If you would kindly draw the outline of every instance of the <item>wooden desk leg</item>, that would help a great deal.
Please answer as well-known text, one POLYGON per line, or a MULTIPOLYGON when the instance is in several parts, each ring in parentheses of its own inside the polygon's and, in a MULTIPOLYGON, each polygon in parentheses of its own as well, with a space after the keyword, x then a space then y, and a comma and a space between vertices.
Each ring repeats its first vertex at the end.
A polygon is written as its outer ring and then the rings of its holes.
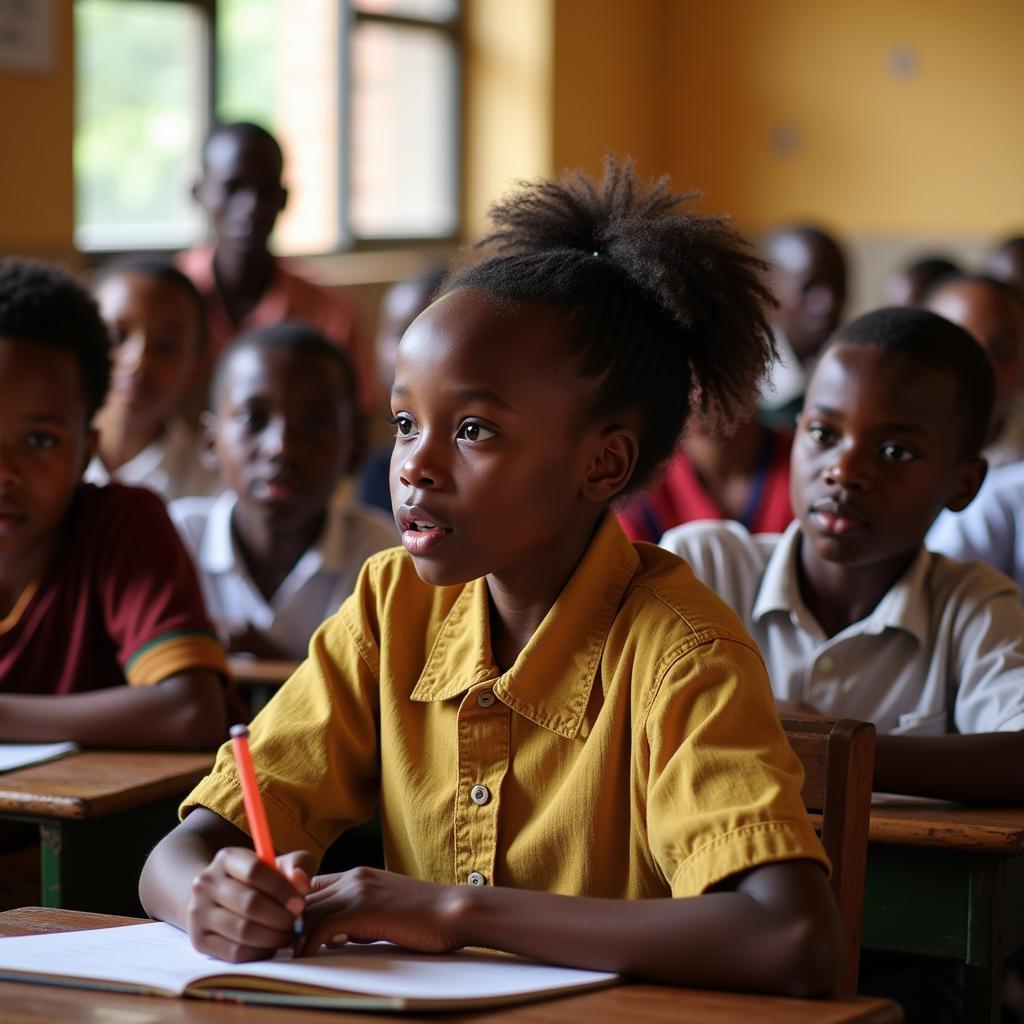
POLYGON ((141 916, 142 912, 137 893, 138 879, 143 864, 154 844, 175 826, 179 798, 175 797, 119 814, 84 820, 66 820, 48 819, 40 822, 41 856, 41 904, 46 907, 141 916))

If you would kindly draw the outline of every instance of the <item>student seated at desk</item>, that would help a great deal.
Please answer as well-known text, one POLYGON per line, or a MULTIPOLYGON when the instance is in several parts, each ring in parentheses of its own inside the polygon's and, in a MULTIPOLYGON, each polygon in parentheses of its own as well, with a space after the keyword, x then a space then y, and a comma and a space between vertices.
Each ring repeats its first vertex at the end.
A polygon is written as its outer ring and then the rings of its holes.
POLYGON ((753 536, 737 524, 699 523, 682 526, 664 536, 662 545, 685 558, 742 618, 764 655, 777 699, 807 706, 820 713, 874 721, 878 731, 875 789, 966 801, 1021 803, 1024 798, 1024 653, 1024 614, 1013 582, 984 565, 958 563, 925 550, 922 539, 941 508, 962 509, 974 498, 986 470, 978 454, 988 432, 994 387, 992 371, 983 351, 964 330, 927 311, 893 308, 867 314, 840 331, 812 376, 792 452, 792 495, 796 520, 784 534, 753 536))
POLYGON ((168 501, 187 495, 203 495, 217 491, 217 477, 200 460, 197 434, 178 412, 204 347, 205 315, 202 298, 188 277, 169 263, 149 258, 132 258, 102 269, 92 289, 110 333, 112 348, 112 382, 104 405, 96 417, 97 451, 86 470, 85 481, 102 485, 112 481, 149 487, 168 501))
POLYGON ((218 498, 185 498, 171 504, 170 512, 197 564, 207 606, 230 651, 266 658, 303 659, 314 631, 348 596, 367 557, 398 542, 393 521, 377 509, 331 500, 341 479, 352 468, 357 436, 356 378, 346 353, 309 326, 288 322, 241 335, 222 357, 214 374, 210 399, 212 411, 203 414, 206 456, 212 468, 218 466, 225 489, 218 498))
POLYGON ((716 409, 727 419, 749 405, 771 351, 759 263, 722 221, 682 211, 664 181, 643 190, 629 167, 610 162, 602 190, 581 176, 536 184, 496 206, 489 246, 410 327, 400 345, 391 405, 397 431, 391 489, 405 547, 371 557, 343 608, 316 633, 309 658, 252 724, 252 753, 263 787, 281 872, 260 861, 248 846, 239 782, 228 747, 185 804, 185 821, 152 852, 139 887, 147 911, 188 930, 198 949, 232 961, 256 959, 294 942, 293 923, 303 914, 306 949, 327 941, 387 939, 421 952, 480 945, 574 966, 615 970, 672 983, 820 995, 833 990, 841 955, 836 910, 800 795, 802 772, 776 717, 762 660, 735 616, 673 555, 628 541, 608 505, 617 494, 646 480, 672 450, 690 412, 688 396, 699 389, 703 414, 716 409), (387 867, 311 877, 322 851, 341 831, 369 817, 380 804, 387 867))
POLYGON ((225 732, 223 681, 226 659, 210 628, 192 565, 168 518, 161 499, 148 490, 117 485, 101 488, 80 481, 97 442, 91 421, 105 400, 110 374, 107 331, 89 294, 61 271, 43 264, 7 259, 0 268, 0 741, 74 740, 91 746, 177 749, 213 747, 225 732))

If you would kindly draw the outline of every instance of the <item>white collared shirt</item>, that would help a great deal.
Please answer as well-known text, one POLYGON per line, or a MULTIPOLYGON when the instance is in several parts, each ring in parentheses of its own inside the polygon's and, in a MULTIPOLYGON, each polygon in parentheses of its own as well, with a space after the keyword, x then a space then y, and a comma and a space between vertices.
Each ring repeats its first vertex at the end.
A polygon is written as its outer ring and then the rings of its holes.
POLYGON ((325 529, 318 542, 301 556, 269 601, 263 596, 250 574, 234 538, 231 524, 237 496, 228 490, 215 498, 186 498, 173 502, 168 510, 185 543, 195 558, 209 615, 225 638, 249 625, 262 633, 292 659, 305 657, 311 635, 324 620, 335 612, 352 590, 366 557, 376 552, 396 545, 398 538, 393 521, 383 513, 365 506, 331 504, 325 529))
POLYGON ((962 561, 975 560, 984 562, 1014 579, 1024 589, 1024 463, 1018 462, 992 470, 974 500, 962 512, 942 511, 926 537, 926 544, 929 549, 962 561))
POLYGON ((796 567, 801 533, 795 521, 784 534, 753 535, 734 522, 698 522, 683 525, 665 534, 660 545, 688 560, 697 576, 714 589, 741 618, 764 655, 776 697, 807 702, 823 714, 873 721, 880 733, 912 735, 1014 731, 1024 728, 1024 617, 1019 590, 1010 579, 979 563, 961 564, 922 549, 913 562, 868 616, 828 638, 800 597, 796 567))
POLYGON ((181 420, 174 418, 168 422, 164 433, 125 464, 110 473, 97 454, 92 458, 84 475, 84 482, 103 486, 111 482, 144 486, 157 493, 167 502, 188 496, 203 496, 215 494, 221 490, 218 474, 204 467, 200 461, 198 437, 181 420))

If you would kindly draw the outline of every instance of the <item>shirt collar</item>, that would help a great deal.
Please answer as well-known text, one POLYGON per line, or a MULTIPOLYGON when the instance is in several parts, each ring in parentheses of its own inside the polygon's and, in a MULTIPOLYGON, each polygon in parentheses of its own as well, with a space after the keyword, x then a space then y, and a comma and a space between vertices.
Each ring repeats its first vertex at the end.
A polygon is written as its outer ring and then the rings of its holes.
POLYGON ((514 710, 539 725, 570 739, 579 733, 607 636, 627 587, 639 565, 639 557, 612 513, 606 513, 583 557, 560 595, 510 670, 500 675, 492 662, 488 621, 488 590, 484 578, 467 583, 446 616, 411 698, 420 701, 443 700, 457 696, 478 683, 493 678, 495 695, 514 710))
POLYGON ((225 573, 231 571, 238 561, 231 530, 231 517, 238 498, 232 491, 224 491, 214 500, 209 512, 198 551, 198 561, 201 568, 208 573, 225 573))
MULTIPOLYGON (((922 545, 911 564, 881 599, 869 615, 849 627, 860 634, 880 634, 887 629, 897 629, 911 634, 922 644, 928 640, 928 622, 927 577, 930 567, 930 555, 922 545)), ((794 520, 783 534, 767 562, 752 612, 753 621, 757 622, 772 612, 785 612, 806 632, 824 639, 823 631, 803 601, 799 591, 797 565, 801 534, 798 521, 794 520)))

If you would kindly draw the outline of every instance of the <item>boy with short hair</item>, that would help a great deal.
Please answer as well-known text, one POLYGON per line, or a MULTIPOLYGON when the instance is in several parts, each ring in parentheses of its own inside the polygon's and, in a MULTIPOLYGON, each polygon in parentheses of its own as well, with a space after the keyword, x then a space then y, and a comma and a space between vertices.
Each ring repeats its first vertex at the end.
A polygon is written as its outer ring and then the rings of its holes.
POLYGON ((985 474, 985 462, 978 455, 988 430, 994 388, 992 370, 982 350, 965 331, 932 313, 914 309, 885 309, 863 316, 839 332, 812 376, 792 453, 791 494, 796 520, 784 534, 752 536, 736 524, 688 524, 668 533, 661 544, 679 555, 738 612, 765 656, 776 697, 826 714, 873 720, 879 731, 875 776, 876 789, 967 801, 1012 802, 1024 798, 1024 655, 1024 615, 1014 583, 984 565, 956 563, 923 549, 923 537, 941 508, 962 509, 972 500, 985 474))
POLYGON ((316 628, 338 608, 351 591, 365 558, 398 542, 392 519, 367 506, 331 502, 338 484, 353 465, 358 435, 355 373, 345 353, 322 335, 302 324, 288 322, 241 335, 224 354, 213 376, 210 411, 203 415, 206 460, 220 471, 226 490, 217 498, 184 498, 171 504, 170 513, 195 558, 210 613, 231 650, 268 658, 301 659, 316 628))
POLYGON ((63 272, 39 262, 0 261, 0 740, 42 741, 67 739, 98 747, 210 748, 223 739, 225 717, 222 682, 227 665, 210 628, 192 566, 158 497, 147 490, 114 485, 102 489, 80 481, 97 442, 92 420, 103 403, 109 383, 110 365, 107 331, 89 294, 63 272))
POLYGON ((985 275, 960 275, 944 279, 923 300, 922 306, 965 329, 989 356, 995 376, 995 397, 989 441, 982 452, 991 469, 1024 459, 1024 395, 1021 390, 1024 379, 1024 296, 1008 284, 985 275))
POLYGON ((268 130, 249 121, 216 126, 204 143, 202 174, 192 194, 207 216, 212 241, 179 255, 178 266, 194 280, 207 305, 209 367, 238 333, 295 319, 315 328, 346 349, 354 365, 358 381, 359 408, 366 414, 376 407, 377 391, 373 354, 354 300, 338 288, 326 289, 299 272, 292 261, 280 259, 271 252, 269 242, 275 223, 289 200, 284 181, 284 156, 280 144, 268 130))

